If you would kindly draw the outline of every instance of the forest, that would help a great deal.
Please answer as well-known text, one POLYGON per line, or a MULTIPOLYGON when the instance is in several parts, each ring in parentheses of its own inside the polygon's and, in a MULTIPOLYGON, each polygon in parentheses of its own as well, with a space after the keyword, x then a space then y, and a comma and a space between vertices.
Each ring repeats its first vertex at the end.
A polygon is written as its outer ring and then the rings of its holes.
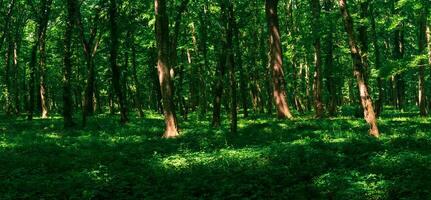
POLYGON ((153 0, 144 1, 122 0, 0 0, 0 199, 294 199, 431 199, 431 1, 427 0, 153 0))

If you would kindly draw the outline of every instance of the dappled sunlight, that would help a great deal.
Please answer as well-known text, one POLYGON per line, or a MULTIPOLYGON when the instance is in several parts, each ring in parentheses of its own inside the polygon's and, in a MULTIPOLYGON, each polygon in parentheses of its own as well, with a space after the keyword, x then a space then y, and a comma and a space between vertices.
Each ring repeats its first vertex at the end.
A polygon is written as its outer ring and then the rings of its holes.
POLYGON ((381 120, 382 130, 386 131, 379 140, 366 135, 367 127, 360 119, 348 117, 325 119, 315 119, 308 117, 292 120, 279 120, 262 117, 256 120, 242 119, 238 122, 240 128, 235 138, 230 136, 228 125, 224 120, 220 129, 211 129, 209 122, 197 121, 197 116, 192 114, 188 120, 182 122, 180 138, 167 140, 162 138, 164 123, 162 118, 148 115, 148 118, 134 120, 123 126, 119 126, 108 116, 93 117, 91 126, 74 130, 65 130, 60 127, 61 120, 43 120, 35 122, 20 121, 22 128, 16 127, 16 123, 3 122, 2 126, 12 131, 0 136, 0 162, 5 163, 0 170, 0 174, 3 178, 0 185, 8 184, 13 180, 17 185, 8 185, 7 190, 18 190, 18 185, 36 184, 43 179, 45 186, 28 186, 33 191, 44 191, 57 197, 62 190, 68 190, 70 194, 82 198, 102 198, 108 196, 119 197, 109 191, 120 190, 138 197, 149 196, 156 199, 175 188, 173 195, 193 198, 197 194, 186 191, 204 192, 214 197, 225 197, 232 191, 246 195, 251 189, 261 198, 337 198, 361 199, 365 198, 380 199, 409 196, 408 191, 418 190, 416 196, 424 195, 430 190, 421 184, 427 183, 429 177, 421 172, 429 170, 431 164, 429 130, 430 120, 399 116, 381 120), (40 127, 37 132, 33 131, 35 126, 40 127), (412 176, 422 176, 418 180, 412 176), (263 185, 266 192, 261 191, 263 185))

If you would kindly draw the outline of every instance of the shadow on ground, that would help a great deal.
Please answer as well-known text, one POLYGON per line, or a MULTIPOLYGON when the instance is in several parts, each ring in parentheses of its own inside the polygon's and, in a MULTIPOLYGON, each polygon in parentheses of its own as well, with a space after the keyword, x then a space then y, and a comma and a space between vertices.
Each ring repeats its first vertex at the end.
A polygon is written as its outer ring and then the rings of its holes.
POLYGON ((237 135, 228 134, 228 126, 212 130, 206 121, 198 121, 195 116, 181 123, 182 135, 179 139, 160 139, 163 129, 163 120, 158 116, 151 115, 143 119, 136 119, 126 126, 118 126, 115 118, 108 116, 98 116, 91 119, 89 127, 63 131, 61 119, 55 118, 47 120, 37 119, 31 122, 21 119, 7 119, 2 117, 0 123, 0 199, 426 199, 431 198, 431 136, 429 119, 400 115, 384 116, 379 124, 384 136, 378 140, 367 136, 367 128, 362 120, 347 117, 319 120, 307 118, 290 121, 282 121, 265 118, 258 120, 243 120, 239 122, 240 130, 237 135))

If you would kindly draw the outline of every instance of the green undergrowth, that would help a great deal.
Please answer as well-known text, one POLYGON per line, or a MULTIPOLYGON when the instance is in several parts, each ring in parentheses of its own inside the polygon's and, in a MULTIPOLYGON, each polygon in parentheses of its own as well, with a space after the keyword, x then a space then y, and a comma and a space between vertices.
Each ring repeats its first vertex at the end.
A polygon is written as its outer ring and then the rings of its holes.
POLYGON ((22 118, 12 119, 0 118, 0 199, 189 199, 396 199, 431 199, 431 119, 420 118, 411 113, 399 113, 390 111, 379 120, 382 137, 378 139, 368 136, 366 123, 361 119, 346 117, 316 120, 310 117, 304 117, 291 120, 277 120, 267 116, 256 116, 240 120, 238 135, 230 135, 227 122, 219 130, 209 127, 208 119, 200 119, 192 114, 188 120, 180 120, 181 136, 176 139, 161 139, 164 123, 161 116, 148 113, 145 118, 132 117, 130 124, 119 126, 117 116, 99 115, 91 118, 88 127, 63 130, 61 118, 55 116, 49 119, 36 119, 30 122, 22 118))

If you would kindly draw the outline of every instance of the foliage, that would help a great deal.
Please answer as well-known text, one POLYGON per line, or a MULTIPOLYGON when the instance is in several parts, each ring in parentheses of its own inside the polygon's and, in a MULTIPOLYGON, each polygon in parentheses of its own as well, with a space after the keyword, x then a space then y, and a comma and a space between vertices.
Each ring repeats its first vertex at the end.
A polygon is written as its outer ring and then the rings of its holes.
POLYGON ((260 115, 258 120, 241 120, 239 134, 230 138, 227 125, 220 130, 210 129, 208 122, 196 120, 197 116, 191 116, 191 120, 183 121, 182 136, 177 139, 159 139, 164 124, 159 114, 149 114, 145 119, 135 120, 123 127, 117 126, 114 118, 108 115, 102 115, 92 118, 91 126, 81 129, 63 130, 60 118, 30 122, 20 119, 11 120, 2 118, 0 126, 2 133, 0 137, 0 199, 178 199, 363 199, 426 199, 431 197, 429 168, 431 164, 430 149, 431 141, 429 131, 431 120, 413 117, 416 113, 403 113, 388 111, 379 124, 385 134, 379 141, 362 133, 368 129, 357 119, 343 117, 321 120, 315 120, 307 117, 291 121, 278 121, 260 115))

